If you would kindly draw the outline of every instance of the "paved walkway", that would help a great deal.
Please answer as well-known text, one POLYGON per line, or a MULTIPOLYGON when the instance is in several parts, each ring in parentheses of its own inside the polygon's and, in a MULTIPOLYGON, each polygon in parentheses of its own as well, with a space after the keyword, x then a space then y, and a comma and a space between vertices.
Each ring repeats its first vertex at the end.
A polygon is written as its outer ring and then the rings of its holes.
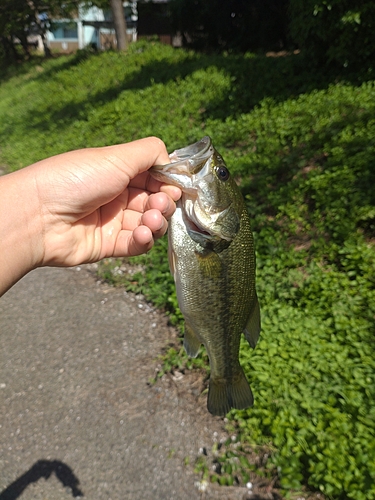
POLYGON ((211 488, 202 494, 194 484, 198 479, 184 461, 193 463, 201 448, 211 449, 214 440, 225 436, 221 419, 212 417, 206 410, 206 396, 200 396, 200 382, 188 374, 177 380, 168 375, 155 385, 147 384, 157 368, 157 357, 175 334, 162 315, 132 295, 98 282, 88 266, 80 269, 40 269, 29 274, 0 299, 0 500, 64 500, 82 496, 94 500, 188 500, 204 498, 243 499, 244 488, 220 489, 211 488))

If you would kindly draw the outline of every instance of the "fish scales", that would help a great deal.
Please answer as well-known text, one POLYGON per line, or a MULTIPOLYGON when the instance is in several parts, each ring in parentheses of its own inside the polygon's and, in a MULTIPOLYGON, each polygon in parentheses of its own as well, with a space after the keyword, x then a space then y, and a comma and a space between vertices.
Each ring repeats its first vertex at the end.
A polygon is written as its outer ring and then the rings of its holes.
POLYGON ((243 198, 234 180, 230 177, 223 160, 213 148, 210 138, 205 137, 200 142, 177 151, 171 155, 172 163, 166 166, 154 167, 152 174, 157 178, 180 186, 183 192, 175 213, 170 220, 168 233, 170 269, 174 277, 179 305, 185 320, 184 346, 189 355, 196 356, 202 342, 208 353, 210 364, 210 377, 207 409, 214 415, 224 415, 232 408, 241 409, 253 405, 253 396, 238 359, 241 333, 243 332, 253 348, 259 336, 260 326, 260 315, 255 286, 255 253, 249 218, 243 198))

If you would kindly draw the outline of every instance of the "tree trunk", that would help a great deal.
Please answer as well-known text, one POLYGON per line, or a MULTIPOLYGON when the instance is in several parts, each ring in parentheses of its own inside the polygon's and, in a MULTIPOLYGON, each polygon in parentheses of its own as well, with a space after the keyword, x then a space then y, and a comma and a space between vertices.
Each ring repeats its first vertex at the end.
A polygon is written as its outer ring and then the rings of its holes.
POLYGON ((27 0, 27 2, 31 10, 33 11, 35 20, 35 24, 37 25, 40 36, 41 34, 44 49, 45 57, 49 57, 52 55, 51 52, 50 48, 48 46, 46 38, 46 28, 45 24, 40 21, 39 17, 39 13, 33 1, 34 0, 27 0))
POLYGON ((114 24, 116 34, 117 44, 117 50, 122 51, 126 51, 127 46, 126 23, 122 1, 123 0, 110 0, 111 7, 114 24))
POLYGON ((45 56, 46 57, 51 57, 52 55, 50 48, 48 46, 45 32, 42 32, 41 35, 43 45, 45 56))
POLYGON ((20 60, 20 57, 14 44, 11 37, 2 36, 1 38, 5 54, 5 57, 7 61, 12 62, 16 62, 20 60))

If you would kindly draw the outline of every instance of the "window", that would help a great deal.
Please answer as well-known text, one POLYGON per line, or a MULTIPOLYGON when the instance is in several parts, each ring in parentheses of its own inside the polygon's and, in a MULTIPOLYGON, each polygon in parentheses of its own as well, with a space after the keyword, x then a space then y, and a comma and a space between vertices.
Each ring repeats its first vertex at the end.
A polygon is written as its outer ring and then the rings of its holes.
POLYGON ((54 39, 78 39, 78 34, 77 23, 73 21, 69 21, 65 22, 61 21, 59 22, 53 22, 50 28, 51 33, 53 34, 54 39))

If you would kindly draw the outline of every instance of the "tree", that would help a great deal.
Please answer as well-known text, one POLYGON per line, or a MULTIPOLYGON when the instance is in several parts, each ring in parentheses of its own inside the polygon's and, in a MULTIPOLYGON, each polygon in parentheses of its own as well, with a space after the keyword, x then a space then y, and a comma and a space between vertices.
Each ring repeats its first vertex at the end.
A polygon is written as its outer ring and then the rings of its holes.
POLYGON ((71 18, 76 15, 79 7, 89 7, 95 5, 101 8, 107 9, 111 9, 116 34, 118 50, 125 50, 127 45, 126 24, 122 0, 0 0, 0 55, 4 56, 8 60, 17 60, 30 55, 28 41, 28 36, 32 34, 37 34, 41 36, 46 56, 51 55, 46 40, 46 34, 48 27, 48 19, 59 18, 71 18), (17 49, 19 44, 22 48, 22 53, 17 49))
POLYGON ((43 22, 43 18, 40 13, 38 9, 38 5, 36 4, 34 0, 27 0, 27 3, 30 8, 31 12, 33 12, 33 22, 35 23, 37 30, 40 35, 41 36, 45 54, 47 57, 51 56, 51 52, 47 44, 46 39, 46 26, 47 26, 45 22, 43 22))
POLYGON ((0 7, 0 28, 3 53, 6 59, 18 59, 22 56, 17 49, 17 44, 20 43, 23 50, 23 55, 29 57, 28 35, 37 34, 42 37, 46 55, 48 55, 49 51, 45 39, 48 26, 45 20, 47 12, 50 17, 71 17, 73 12, 77 11, 80 0, 1 0, 0 7))
POLYGON ((117 42, 117 49, 120 51, 125 51, 127 47, 127 42, 126 23, 122 1, 123 0, 110 0, 112 14, 115 30, 117 42))
POLYGON ((116 35, 117 45, 117 50, 121 51, 125 51, 127 47, 127 43, 126 22, 124 9, 123 4, 123 0, 84 0, 80 3, 88 7, 93 5, 104 10, 111 9, 112 18, 116 35))
POLYGON ((285 48, 287 37, 287 0, 170 0, 173 26, 182 34, 185 44, 198 48, 212 50, 223 50, 232 49, 241 51, 263 49, 274 50, 285 48))
POLYGON ((33 19, 32 14, 28 5, 27 2, 21 4, 21 2, 9 0, 3 0, 0 5, 0 28, 3 53, 7 60, 11 59, 15 60, 21 57, 17 50, 16 43, 19 41, 23 49, 25 55, 28 55, 27 33, 24 26, 30 25, 33 19))
POLYGON ((309 54, 317 64, 335 63, 353 70, 375 69, 375 4, 373 0, 306 0, 302 2, 298 0, 290 0, 289 10, 291 35, 299 48, 309 54))

